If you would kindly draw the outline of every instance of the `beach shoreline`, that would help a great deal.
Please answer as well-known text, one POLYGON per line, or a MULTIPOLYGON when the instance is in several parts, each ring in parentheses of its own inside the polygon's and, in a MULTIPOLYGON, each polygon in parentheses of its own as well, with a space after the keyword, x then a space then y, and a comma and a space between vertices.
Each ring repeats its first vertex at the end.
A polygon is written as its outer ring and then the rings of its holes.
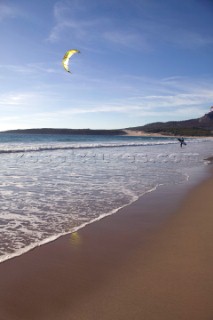
POLYGON ((208 320, 212 319, 210 298, 212 294, 212 288, 210 284, 212 267, 211 246, 213 236, 210 229, 212 224, 212 205, 210 200, 213 181, 212 177, 194 187, 185 184, 181 185, 159 187, 155 192, 146 194, 134 203, 122 209, 115 214, 89 225, 73 234, 62 237, 52 242, 35 249, 23 255, 4 262, 0 264, 0 320, 21 320, 88 319, 144 319, 148 320, 171 319, 197 319, 208 320))
POLYGON ((146 132, 142 130, 132 130, 124 129, 126 130, 122 130, 124 131, 126 136, 130 136, 137 137, 135 136, 144 137, 154 137, 152 138, 159 137, 163 137, 167 138, 167 137, 172 138, 174 138, 172 137, 177 138, 177 136, 173 135, 157 133, 152 133, 146 132))

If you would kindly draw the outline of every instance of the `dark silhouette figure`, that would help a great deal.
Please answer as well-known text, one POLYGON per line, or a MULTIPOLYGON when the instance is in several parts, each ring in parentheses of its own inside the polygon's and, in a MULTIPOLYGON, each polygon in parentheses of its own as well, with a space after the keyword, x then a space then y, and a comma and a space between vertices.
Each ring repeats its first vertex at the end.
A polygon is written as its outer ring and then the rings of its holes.
POLYGON ((178 139, 180 142, 180 147, 182 148, 183 145, 187 145, 186 144, 183 137, 182 137, 178 139))

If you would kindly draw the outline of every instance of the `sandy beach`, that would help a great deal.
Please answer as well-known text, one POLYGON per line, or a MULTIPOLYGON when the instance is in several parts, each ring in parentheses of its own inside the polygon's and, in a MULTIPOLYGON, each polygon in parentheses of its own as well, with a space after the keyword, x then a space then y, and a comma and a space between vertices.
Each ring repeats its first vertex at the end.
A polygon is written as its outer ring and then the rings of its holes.
POLYGON ((176 137, 172 135, 166 135, 165 133, 165 135, 158 133, 150 133, 140 130, 130 130, 126 129, 124 130, 123 130, 127 136, 134 136, 149 137, 172 137, 170 136, 176 137))
POLYGON ((213 204, 212 199, 213 177, 211 177, 191 190, 186 186, 178 185, 170 187, 160 187, 154 192, 147 194, 131 205, 122 209, 118 213, 91 224, 70 236, 63 237, 53 242, 33 250, 23 255, 0 264, 0 320, 75 320, 115 319, 150 320, 209 320, 213 319, 212 297, 213 293, 213 283, 212 279, 213 261, 212 249, 213 237, 212 227, 213 221, 213 204))

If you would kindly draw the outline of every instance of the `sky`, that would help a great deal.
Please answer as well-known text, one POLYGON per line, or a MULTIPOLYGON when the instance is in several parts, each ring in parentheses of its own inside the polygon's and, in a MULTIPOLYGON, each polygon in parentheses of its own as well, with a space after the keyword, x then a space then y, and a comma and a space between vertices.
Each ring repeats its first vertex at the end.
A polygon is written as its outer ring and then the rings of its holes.
POLYGON ((213 0, 64 0, 38 0, 34 1, 24 0, 0 0, 0 131, 13 129, 36 128, 71 128, 116 129, 138 126, 158 121, 182 120, 199 117, 208 112, 213 103, 213 0), (79 49, 81 54, 75 54, 70 60, 71 74, 64 70, 61 62, 65 52, 70 49, 79 49))

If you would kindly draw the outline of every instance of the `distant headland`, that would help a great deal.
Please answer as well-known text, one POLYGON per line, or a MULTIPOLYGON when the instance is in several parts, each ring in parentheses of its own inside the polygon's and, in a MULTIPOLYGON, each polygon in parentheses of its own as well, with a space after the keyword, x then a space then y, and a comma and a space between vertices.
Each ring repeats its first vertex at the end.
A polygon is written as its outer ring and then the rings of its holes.
POLYGON ((199 118, 186 120, 182 121, 157 122, 155 123, 147 124, 143 126, 128 128, 128 131, 139 132, 137 133, 142 132, 148 134, 157 134, 171 136, 213 136, 213 111, 210 111, 210 112, 199 118))
POLYGON ((36 129, 26 129, 10 130, 2 132, 0 132, 1 133, 6 133, 25 134, 48 134, 53 135, 51 134, 68 135, 121 135, 126 133, 122 130, 106 130, 102 129, 98 130, 88 129, 76 129, 56 128, 38 128, 36 129))

